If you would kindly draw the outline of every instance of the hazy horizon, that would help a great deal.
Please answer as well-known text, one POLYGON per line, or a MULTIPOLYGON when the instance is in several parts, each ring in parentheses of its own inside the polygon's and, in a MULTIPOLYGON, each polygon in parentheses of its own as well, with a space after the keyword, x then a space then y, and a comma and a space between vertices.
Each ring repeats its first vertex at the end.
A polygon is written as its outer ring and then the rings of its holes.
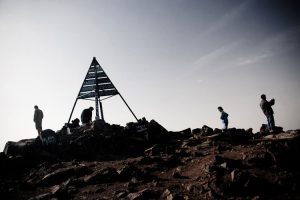
MULTIPOLYGON (((67 122, 74 102, 93 57, 95 57, 123 96, 138 118, 154 119, 170 131, 178 131, 188 128, 201 128, 204 124, 214 128, 221 128, 220 114, 216 107, 222 106, 229 115, 229 127, 244 128, 252 128, 256 131, 267 122, 259 106, 260 94, 266 94, 268 100, 274 97, 276 102, 273 108, 276 125, 281 126, 286 130, 300 128, 300 108, 298 104, 300 97, 300 55, 300 9, 299 2, 291 0, 284 1, 276 0, 235 0, 229 1, 213 0, 170 0, 160 1, 134 0, 42 1, 26 0, 22 1, 10 0, 0 0, 0 90, 2 94, 0 109, 1 132, 0 149, 2 151, 6 142, 38 137, 33 121, 34 105, 38 105, 44 113, 43 128, 57 131, 67 122)), ((109 123, 122 125, 135 120, 120 98, 116 96, 103 102, 105 120, 109 123)), ((95 105, 89 101, 79 100, 72 118, 80 117, 82 109, 95 105)))

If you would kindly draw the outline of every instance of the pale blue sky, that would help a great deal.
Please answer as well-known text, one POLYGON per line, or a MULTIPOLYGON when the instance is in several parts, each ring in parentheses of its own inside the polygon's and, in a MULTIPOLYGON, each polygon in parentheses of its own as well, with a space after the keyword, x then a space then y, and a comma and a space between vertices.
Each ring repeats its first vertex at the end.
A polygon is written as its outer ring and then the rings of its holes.
MULTIPOLYGON (((276 124, 286 129, 299 129, 300 109, 299 105, 300 94, 299 65, 300 39, 299 6, 294 1, 258 0, 245 1, 177 0, 103 0, 62 1, 56 0, 30 1, 0 0, 0 89, 1 93, 0 116, 0 149, 9 140, 15 141, 26 138, 32 138, 37 136, 33 121, 34 104, 38 105, 44 112, 43 128, 60 129, 67 120, 85 75, 94 55, 98 61, 136 114, 138 118, 155 119, 169 130, 175 131, 187 128, 196 128, 205 125, 221 128, 221 124, 217 107, 222 106, 229 115, 229 127, 258 129, 266 120, 259 107, 260 95, 264 92, 268 97, 277 99, 274 107, 276 124)), ((103 103, 106 122, 124 125, 135 120, 117 95, 103 103)), ((93 106, 93 102, 80 100, 73 116, 78 118, 83 108, 93 106)))

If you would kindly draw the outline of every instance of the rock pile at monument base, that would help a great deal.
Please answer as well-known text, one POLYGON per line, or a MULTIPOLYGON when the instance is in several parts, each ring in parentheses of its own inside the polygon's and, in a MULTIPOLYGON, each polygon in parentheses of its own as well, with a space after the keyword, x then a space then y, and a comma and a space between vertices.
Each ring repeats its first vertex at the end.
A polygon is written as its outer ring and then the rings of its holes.
POLYGON ((100 121, 93 122, 92 127, 82 127, 72 131, 72 134, 68 134, 63 130, 56 133, 47 130, 48 140, 42 142, 38 139, 30 139, 17 142, 8 142, 4 150, 0 155, 0 199, 28 199, 32 200, 77 199, 127 199, 131 200, 150 199, 165 199, 169 200, 182 199, 300 199, 300 144, 300 130, 273 133, 253 134, 252 130, 236 129, 229 129, 227 134, 218 129, 214 130, 206 126, 195 130, 188 129, 177 132, 168 131, 154 120, 149 122, 137 123, 130 123, 125 127, 110 125, 100 121))

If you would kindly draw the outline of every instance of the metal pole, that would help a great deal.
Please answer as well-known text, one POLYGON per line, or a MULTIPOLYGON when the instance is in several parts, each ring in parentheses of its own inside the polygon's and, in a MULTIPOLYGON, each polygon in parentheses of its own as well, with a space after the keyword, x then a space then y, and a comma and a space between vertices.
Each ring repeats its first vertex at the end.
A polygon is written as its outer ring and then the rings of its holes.
POLYGON ((76 98, 76 100, 74 104, 69 118, 68 123, 70 122, 72 115, 76 105, 78 98, 76 98))
MULTIPOLYGON (((118 93, 123 101, 124 101, 125 104, 128 108, 137 121, 138 121, 138 119, 135 115, 131 109, 122 96, 119 92, 118 93)), ((111 82, 111 83, 115 89, 116 89, 116 88, 111 80, 106 73, 105 73, 107 77, 111 82)), ((98 65, 99 66, 101 66, 96 59, 97 58, 94 58, 98 65)), ((98 86, 98 82, 96 82, 97 88, 98 86)), ((102 69, 104 73, 104 69, 102 67, 102 69)), ((101 104, 100 105, 101 107, 101 104)))
POLYGON ((96 93, 95 99, 95 103, 96 113, 95 120, 98 120, 99 119, 99 115, 98 102, 98 97, 96 93))
POLYGON ((69 124, 70 121, 74 110, 78 99, 78 97, 80 93, 80 91, 82 87, 84 84, 84 82, 87 76, 88 76, 89 70, 93 62, 92 62, 87 72, 82 84, 79 91, 77 96, 76 99, 76 100, 72 109, 68 122, 69 124))
POLYGON ((98 80, 97 80, 98 78, 97 73, 98 69, 97 65, 93 66, 95 67, 95 81, 96 85, 95 92, 95 101, 96 113, 95 120, 98 120, 99 118, 99 110, 98 106, 99 108, 98 104, 99 92, 98 90, 99 90, 98 84, 98 80))
POLYGON ((104 122, 104 115, 103 110, 102 103, 99 98, 99 102, 101 114, 101 118, 104 122))
POLYGON ((118 92, 121 98, 124 102, 125 104, 128 108, 137 121, 138 123, 138 119, 131 109, 122 96, 119 92, 118 92))

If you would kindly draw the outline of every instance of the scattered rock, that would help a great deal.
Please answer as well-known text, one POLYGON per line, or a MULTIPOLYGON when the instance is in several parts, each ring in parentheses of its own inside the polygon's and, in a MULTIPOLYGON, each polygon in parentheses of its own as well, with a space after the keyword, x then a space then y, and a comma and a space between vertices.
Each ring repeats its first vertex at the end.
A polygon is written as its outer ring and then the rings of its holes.
POLYGON ((159 197, 157 192, 153 191, 149 189, 144 189, 135 193, 131 193, 127 196, 129 200, 142 200, 151 199, 155 199, 159 197))
POLYGON ((84 178, 84 181, 89 184, 104 183, 117 181, 119 177, 119 175, 116 169, 108 167, 102 170, 94 172, 93 174, 89 175, 84 178))
POLYGON ((160 199, 169 200, 173 200, 173 196, 170 191, 170 190, 167 189, 161 194, 160 199))
POLYGON ((174 171, 172 175, 174 178, 181 178, 182 177, 181 172, 181 168, 177 167, 174 171))
POLYGON ((133 177, 140 177, 142 174, 141 170, 140 170, 137 168, 131 165, 127 166, 125 166, 119 170, 118 171, 120 180, 125 181, 129 180, 133 177))
POLYGON ((43 143, 38 139, 22 140, 18 142, 8 142, 3 153, 0 153, 0 195, 2 199, 38 199, 42 200, 67 199, 174 199, 299 199, 300 179, 300 164, 299 130, 293 131, 268 133, 268 129, 264 134, 253 134, 251 129, 246 130, 242 129, 231 128, 225 133, 221 133, 220 129, 213 130, 207 126, 192 131, 188 129, 175 132, 170 132, 153 120, 149 123, 145 121, 136 123, 128 123, 125 128, 118 125, 110 125, 100 120, 89 126, 72 129, 72 134, 64 134, 62 130, 56 133, 56 143, 43 143))
POLYGON ((39 185, 48 186, 49 186, 53 185, 58 184, 74 176, 75 172, 74 168, 72 167, 68 168, 60 169, 48 174, 42 178, 42 179, 39 183, 39 185))

